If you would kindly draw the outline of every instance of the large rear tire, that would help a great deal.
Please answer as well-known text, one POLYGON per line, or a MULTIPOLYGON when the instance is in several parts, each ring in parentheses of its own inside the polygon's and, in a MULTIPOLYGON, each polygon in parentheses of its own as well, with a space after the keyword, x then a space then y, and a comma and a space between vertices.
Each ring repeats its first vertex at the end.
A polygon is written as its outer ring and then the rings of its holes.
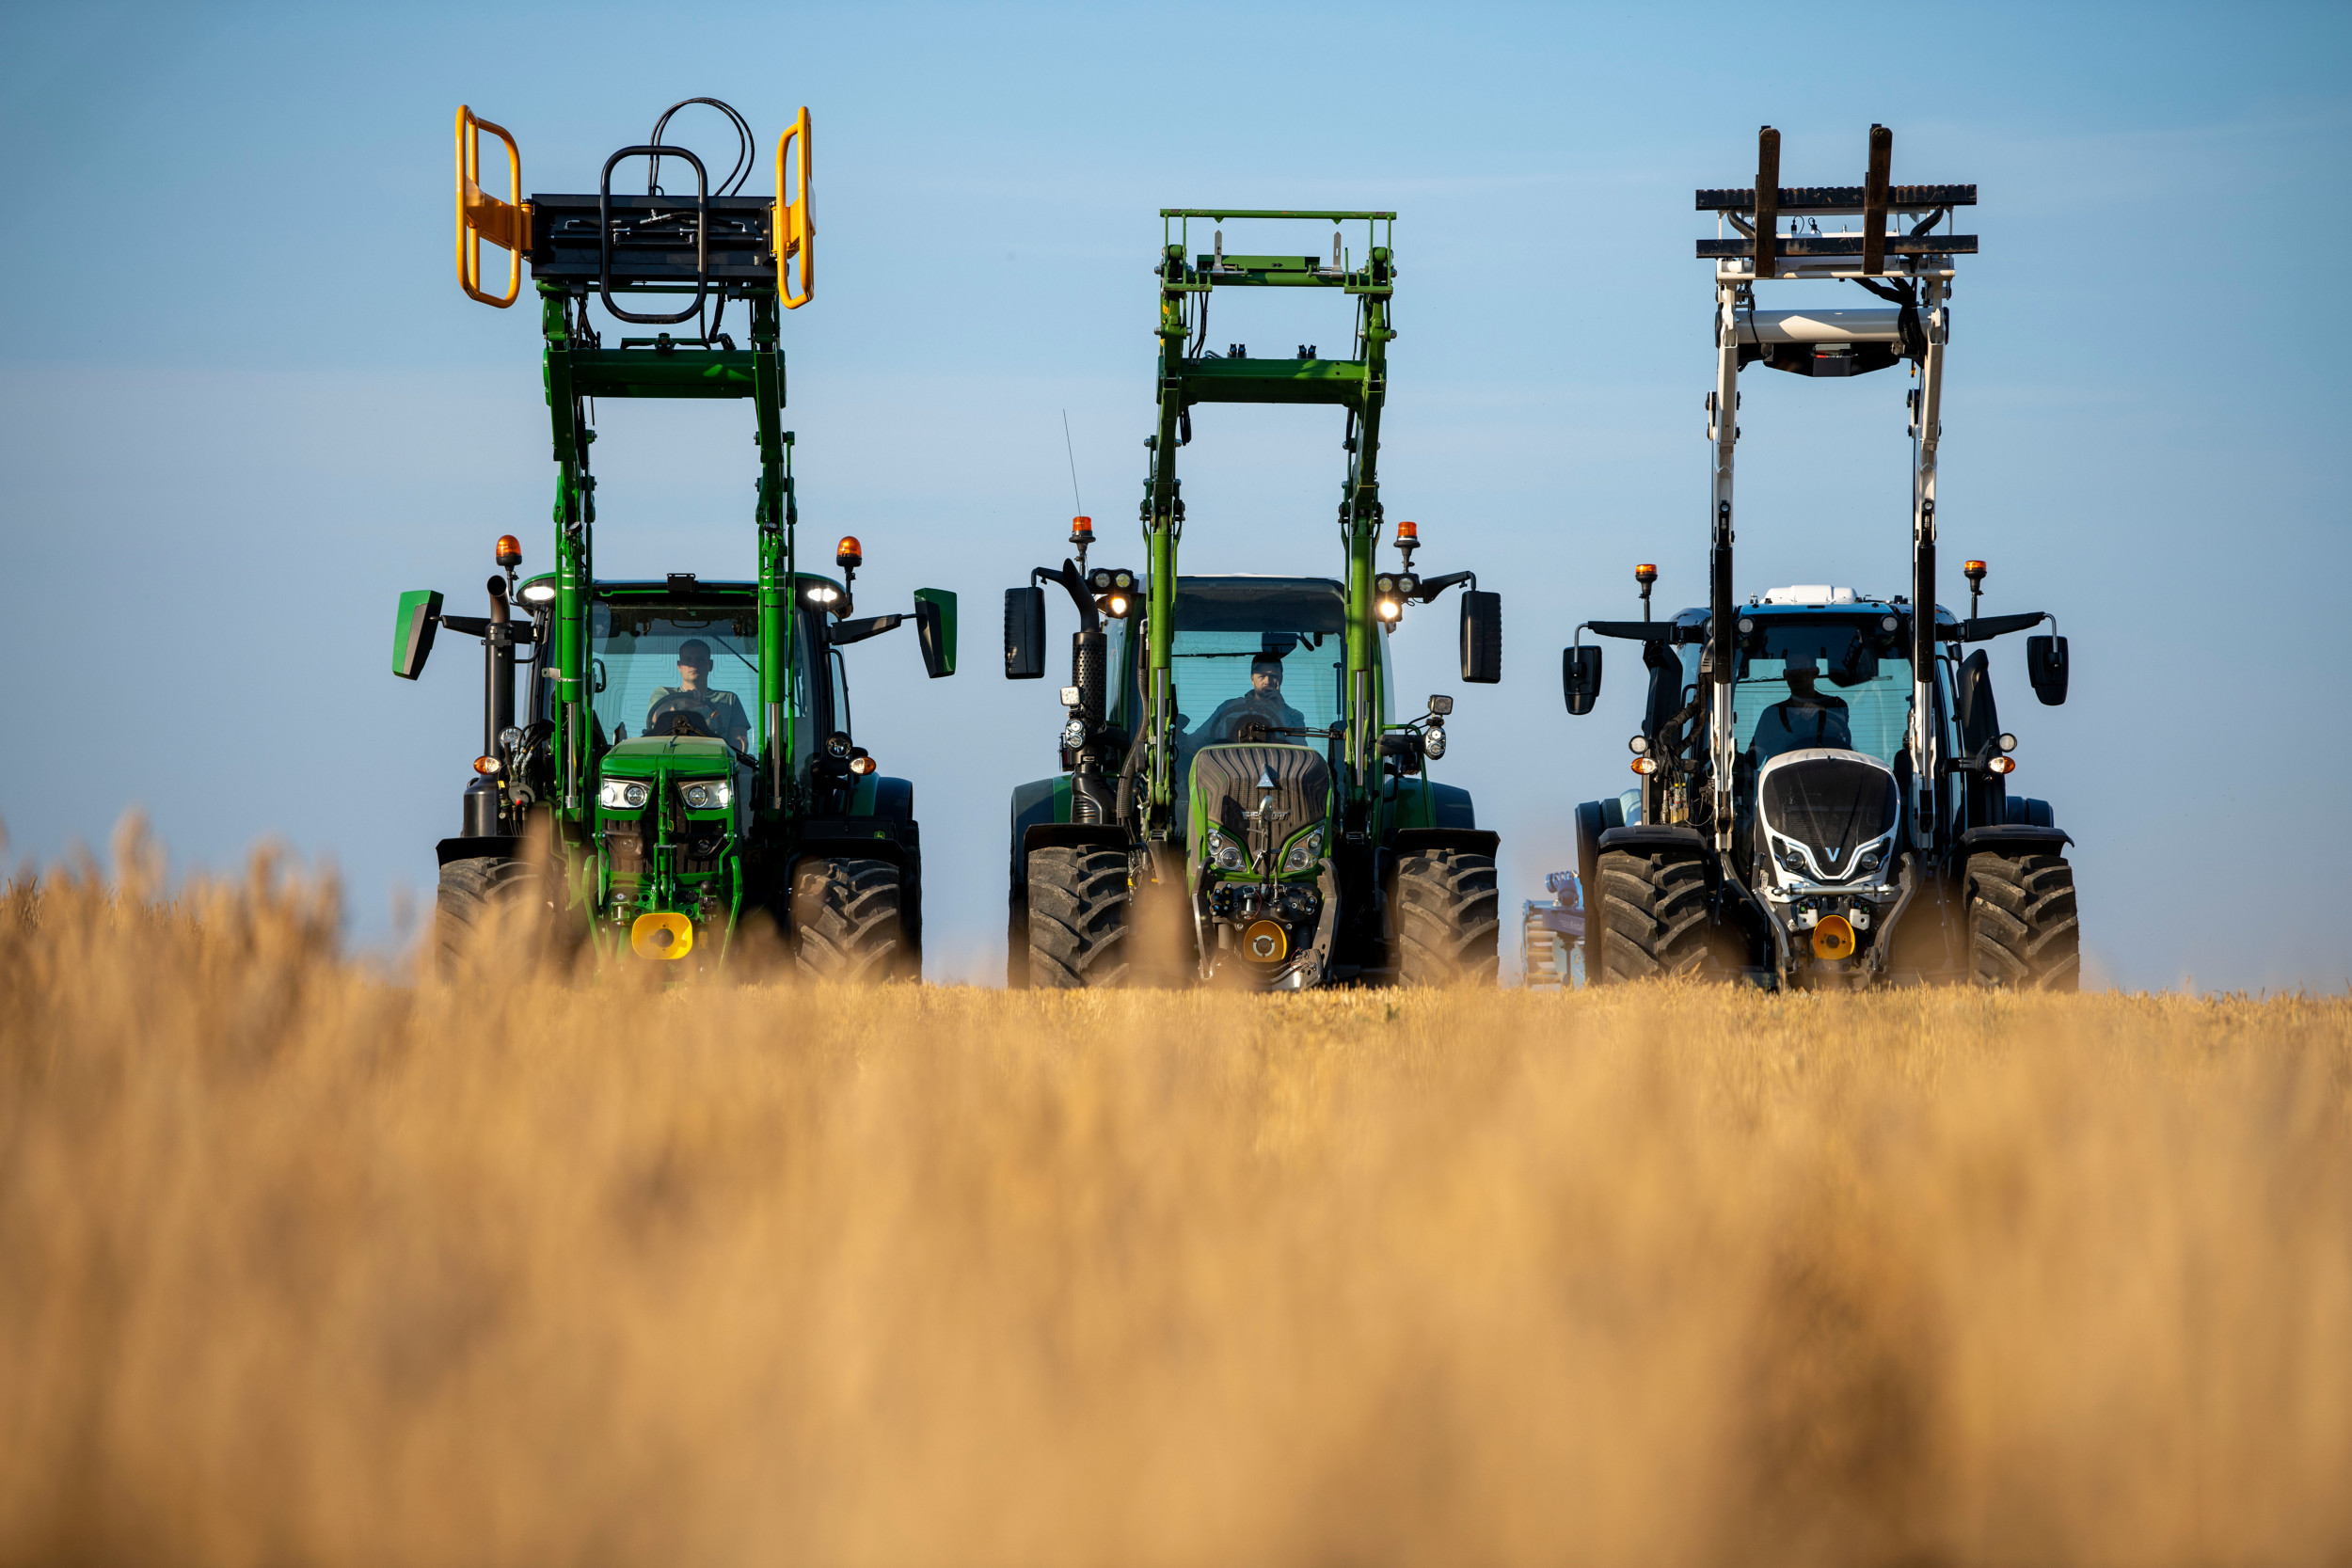
POLYGON ((1027 857, 1027 942, 1029 985, 1041 989, 1106 989, 1126 983, 1132 967, 1131 940, 1134 910, 1128 857, 1124 850, 1102 847, 1042 847, 1027 857))
POLYGON ((1492 857, 1447 848, 1408 854, 1399 862, 1394 889, 1398 976, 1402 984, 1493 986, 1497 981, 1500 920, 1496 865, 1492 857))
POLYGON ((793 878, 792 920, 797 969, 810 978, 848 983, 875 983, 904 976, 913 954, 901 922, 901 888, 898 868, 881 860, 814 857, 800 862, 793 878))
POLYGON ((547 894, 547 881, 531 861, 496 855, 456 859, 440 866, 436 903, 435 972, 444 979, 458 975, 469 962, 491 961, 493 955, 484 950, 486 930, 495 926, 501 944, 494 957, 502 968, 529 968, 556 950, 549 939, 557 914, 547 894))
POLYGON ((1030 961, 1028 954, 1028 916, 1025 887, 1022 893, 1009 898, 1008 915, 1006 981, 1009 990, 1027 989, 1030 984, 1030 961))
POLYGON ((1706 863, 1691 854, 1640 854, 1623 850, 1602 852, 1597 863, 1598 898, 1588 903, 1588 929, 1598 927, 1600 953, 1596 978, 1600 984, 1677 976, 1716 977, 1719 965, 1712 948, 1706 863))
POLYGON ((1977 983, 2018 990, 2074 992, 2079 986, 2079 927, 2071 864, 2060 855, 1977 853, 1968 859, 1966 876, 1971 974, 1977 983))

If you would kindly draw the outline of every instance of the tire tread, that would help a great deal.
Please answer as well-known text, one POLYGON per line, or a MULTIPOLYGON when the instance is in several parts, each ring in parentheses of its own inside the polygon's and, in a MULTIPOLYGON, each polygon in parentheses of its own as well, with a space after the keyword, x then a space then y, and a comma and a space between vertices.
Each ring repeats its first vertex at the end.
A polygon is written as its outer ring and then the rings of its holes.
POLYGON ((794 872, 792 901, 794 948, 798 972, 810 978, 851 984, 877 983, 902 976, 912 956, 902 926, 899 868, 880 860, 817 857, 803 861, 794 872))
POLYGON ((1496 863, 1490 856, 1452 849, 1434 849, 1406 855, 1398 864, 1394 891, 1398 980, 1404 984, 1493 986, 1498 981, 1500 909, 1496 863))
POLYGON ((1133 905, 1129 863, 1125 851, 1099 846, 1040 848, 1027 858, 1027 915, 1028 985, 1040 989, 1108 989, 1127 983, 1131 971, 1130 942, 1133 905))

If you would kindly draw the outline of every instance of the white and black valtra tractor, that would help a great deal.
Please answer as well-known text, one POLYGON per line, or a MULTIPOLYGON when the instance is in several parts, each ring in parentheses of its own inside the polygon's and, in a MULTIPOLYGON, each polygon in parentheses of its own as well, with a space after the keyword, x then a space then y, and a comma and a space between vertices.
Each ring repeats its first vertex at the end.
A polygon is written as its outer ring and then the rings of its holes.
POLYGON ((1634 787, 1578 807, 1577 918, 1529 910, 1529 973, 1565 974, 1565 942, 1581 942, 1581 972, 1593 984, 1690 974, 1796 989, 1848 989, 1931 981, 2070 990, 2078 984, 2078 928, 2068 838, 2046 802, 2011 794, 2016 741, 1999 723, 1984 642, 2051 621, 2049 631, 2025 639, 2028 681, 2042 705, 2061 704, 2068 687, 2068 645, 2045 612, 1979 616, 1985 563, 1966 562, 1970 614, 1960 618, 1936 604, 1938 410, 1955 261, 1978 249, 1975 236, 1950 232, 1949 214, 1977 201, 1975 185, 1890 185, 1891 133, 1874 125, 1863 187, 1779 187, 1777 132, 1763 130, 1756 187, 1697 192, 1724 232, 1697 248, 1715 267, 1716 377, 1707 406, 1713 458, 1709 602, 1666 618, 1650 617, 1654 567, 1637 567, 1643 619, 1586 622, 1563 657, 1568 712, 1591 713, 1601 689, 1602 638, 1637 642, 1646 682, 1638 730, 1629 739, 1634 787), (1786 587, 1735 600, 1733 478, 1740 371, 1755 362, 1799 375, 1850 376, 1907 364, 1914 467, 1911 580, 1906 593, 1881 597, 1836 585, 1786 587), (1779 280, 1849 280, 1879 299, 1867 309, 1761 309, 1758 290, 1779 280))

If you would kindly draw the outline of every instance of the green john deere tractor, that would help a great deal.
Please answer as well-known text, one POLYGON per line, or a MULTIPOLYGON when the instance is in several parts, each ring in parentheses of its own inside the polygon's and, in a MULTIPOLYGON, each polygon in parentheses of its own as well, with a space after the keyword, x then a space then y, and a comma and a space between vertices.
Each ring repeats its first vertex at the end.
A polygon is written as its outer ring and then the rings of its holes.
POLYGON ((713 99, 693 99, 728 116, 739 136, 737 162, 716 187, 695 153, 661 139, 675 104, 645 143, 614 152, 594 195, 522 195, 515 139, 461 107, 456 123, 458 273, 468 296, 502 309, 516 300, 527 260, 540 297, 545 381, 557 467, 554 571, 519 580, 520 543, 502 536, 485 617, 446 615, 440 593, 404 594, 394 629, 394 674, 418 678, 440 627, 482 639, 485 653, 484 742, 464 795, 461 832, 437 844, 439 944, 446 962, 496 903, 540 905, 562 938, 593 942, 601 960, 661 962, 678 973, 721 963, 746 918, 764 911, 808 973, 834 979, 919 977, 922 942, 920 840, 908 782, 885 777, 852 738, 842 647, 913 621, 929 674, 953 673, 957 618, 951 593, 919 590, 911 612, 855 617, 856 539, 839 542, 836 577, 799 570, 779 312, 813 297, 810 124, 805 107, 776 145, 774 198, 740 195, 756 157, 742 116, 713 99), (758 454, 755 577, 718 580, 676 571, 658 580, 599 580, 594 569, 595 483, 588 466, 596 400, 632 397, 751 399, 758 454), (504 144, 510 195, 504 201, 481 190, 478 150, 485 131, 504 144), (608 346, 591 322, 592 293, 616 322, 661 329, 608 346), (484 287, 479 251, 485 241, 510 253, 503 293, 484 287), (614 167, 641 157, 649 165, 646 195, 615 194, 614 167), (658 180, 664 162, 693 174, 692 195, 665 194, 658 180), (725 332, 726 307, 742 304, 746 347, 725 332))
POLYGON ((1410 606, 1461 586, 1461 677, 1483 684, 1501 678, 1500 599, 1466 571, 1424 578, 1412 570, 1416 525, 1398 523, 1399 570, 1375 564, 1384 519, 1375 479, 1394 277, 1389 213, 1163 211, 1158 422, 1141 511, 1145 568, 1089 568, 1091 521, 1073 520, 1073 555, 1007 593, 1006 675, 1039 679, 1046 669, 1046 582, 1065 590, 1077 615, 1058 776, 1019 786, 1011 800, 1008 981, 1063 988, 1205 982, 1279 990, 1340 983, 1493 982, 1497 960, 1496 834, 1476 828, 1470 794, 1427 776, 1446 747, 1447 696, 1406 722, 1392 722, 1387 638, 1410 606), (1190 437, 1194 404, 1335 404, 1344 410, 1348 467, 1338 512, 1343 575, 1334 578, 1179 575, 1176 553, 1185 514, 1174 457, 1190 437), (1285 358, 1208 349, 1207 307, 1213 290, 1234 287, 1338 290, 1357 305, 1353 356, 1327 359, 1310 343, 1285 358), (1274 219, 1365 224, 1360 264, 1333 232, 1331 255, 1227 255, 1218 227, 1211 252, 1188 255, 1188 222, 1274 219))

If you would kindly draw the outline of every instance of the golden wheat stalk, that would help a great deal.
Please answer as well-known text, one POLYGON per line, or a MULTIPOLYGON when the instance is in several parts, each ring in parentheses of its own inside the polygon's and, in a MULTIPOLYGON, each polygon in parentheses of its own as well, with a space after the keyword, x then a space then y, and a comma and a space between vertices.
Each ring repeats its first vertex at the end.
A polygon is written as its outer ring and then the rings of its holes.
POLYGON ((1963 991, 1777 998, 1692 987, 1575 993, 1056 994, 906 987, 846 993, 771 984, 411 982, 339 957, 333 892, 274 863, 160 902, 160 865, 134 844, 124 888, 84 869, 9 888, 0 915, 0 1561, 1102 1563, 1106 1562, 2328 1562, 2352 1545, 2352 1005, 2344 998, 2019 997, 1963 991))

